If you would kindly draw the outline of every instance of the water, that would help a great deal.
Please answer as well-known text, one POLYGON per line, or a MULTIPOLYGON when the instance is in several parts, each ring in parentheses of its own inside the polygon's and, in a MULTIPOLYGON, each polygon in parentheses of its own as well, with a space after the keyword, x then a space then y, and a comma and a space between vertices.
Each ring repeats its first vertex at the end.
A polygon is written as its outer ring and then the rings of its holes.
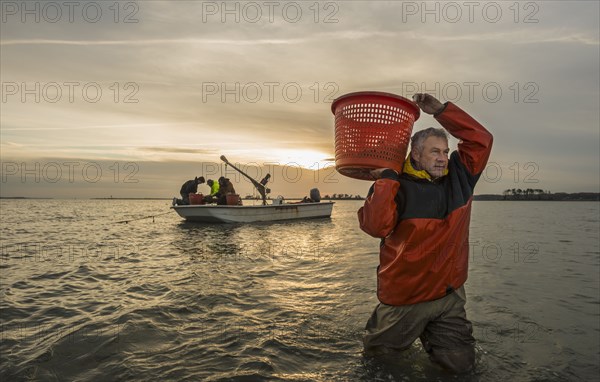
POLYGON ((0 277, 1 309, 0 377, 4 380, 57 380, 356 381, 496 381, 547 381, 598 380, 600 351, 599 258, 599 203, 589 202, 475 202, 471 226, 471 255, 467 310, 477 341, 477 369, 468 376, 451 377, 429 361, 419 344, 392 360, 363 358, 360 338, 365 323, 377 302, 375 270, 378 260, 378 241, 359 231, 355 212, 362 203, 347 200, 336 203, 332 218, 297 222, 245 225, 206 225, 185 223, 174 213, 121 225, 115 222, 167 212, 169 201, 63 200, 2 200, 0 277))

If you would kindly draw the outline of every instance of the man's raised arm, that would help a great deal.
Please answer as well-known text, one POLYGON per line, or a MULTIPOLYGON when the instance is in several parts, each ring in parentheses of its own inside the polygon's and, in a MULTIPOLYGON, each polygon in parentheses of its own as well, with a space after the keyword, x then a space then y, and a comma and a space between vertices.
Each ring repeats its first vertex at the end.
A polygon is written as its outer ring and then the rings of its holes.
POLYGON ((457 106, 450 102, 443 104, 434 97, 428 94, 418 93, 413 96, 413 99, 424 112, 428 114, 432 114, 437 121, 454 137, 460 140, 458 146, 459 155, 462 162, 473 176, 481 173, 484 169, 490 156, 493 139, 493 135, 474 119, 469 115, 457 106))
POLYGON ((469 115, 457 106, 452 103, 448 102, 443 110, 434 116, 439 123, 454 137, 460 140, 458 144, 458 150, 461 161, 466 167, 472 175, 478 175, 484 170, 490 155, 493 141, 493 135, 469 115))

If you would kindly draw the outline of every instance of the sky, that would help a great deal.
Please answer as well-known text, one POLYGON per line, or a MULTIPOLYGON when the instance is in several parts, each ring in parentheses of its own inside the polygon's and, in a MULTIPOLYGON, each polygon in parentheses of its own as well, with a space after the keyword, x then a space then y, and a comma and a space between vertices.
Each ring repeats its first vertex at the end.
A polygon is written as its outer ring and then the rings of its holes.
MULTIPOLYGON (((494 135, 493 153, 474 193, 502 193, 504 189, 529 188, 560 192, 600 192, 600 10, 598 1, 445 2, 399 1, 258 1, 254 2, 170 1, 5 1, 1 2, 0 47, 0 76, 2 92, 0 120, 1 196, 72 198, 107 197, 173 197, 186 180, 203 174, 206 178, 230 177, 241 195, 252 194, 252 186, 218 159, 222 154, 258 179, 270 172, 272 196, 302 197, 317 186, 323 194, 340 193, 366 195, 370 182, 347 178, 335 171, 332 101, 343 94, 359 91, 382 91, 410 97, 417 92, 428 92, 442 101, 452 101, 475 118, 494 135)), ((423 112, 412 132, 439 124, 423 112)))

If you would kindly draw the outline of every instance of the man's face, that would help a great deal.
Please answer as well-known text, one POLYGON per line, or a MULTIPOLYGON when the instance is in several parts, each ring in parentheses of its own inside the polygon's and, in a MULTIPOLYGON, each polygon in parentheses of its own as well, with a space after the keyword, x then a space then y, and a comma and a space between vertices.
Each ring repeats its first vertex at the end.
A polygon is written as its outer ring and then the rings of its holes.
POLYGON ((443 138, 434 136, 430 136, 424 141, 423 150, 420 152, 413 152, 412 157, 418 168, 418 170, 424 170, 428 172, 433 179, 443 176, 444 172, 448 165, 448 157, 449 149, 447 140, 443 138))

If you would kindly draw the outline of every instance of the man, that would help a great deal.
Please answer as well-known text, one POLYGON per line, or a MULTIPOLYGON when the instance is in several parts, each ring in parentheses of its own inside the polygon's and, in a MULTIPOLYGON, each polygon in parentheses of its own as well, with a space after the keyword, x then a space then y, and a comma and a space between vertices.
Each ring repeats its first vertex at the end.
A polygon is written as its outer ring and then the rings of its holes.
POLYGON ((217 205, 227 205, 227 194, 237 194, 231 182, 228 178, 222 176, 218 179, 219 187, 219 191, 216 195, 217 199, 217 205))
POLYGON ((207 185, 211 188, 210 195, 211 196, 215 196, 219 191, 219 184, 215 182, 211 179, 210 178, 207 182, 207 185))
POLYGON ((174 198, 173 205, 190 205, 189 198, 189 193, 197 193, 198 185, 205 182, 205 178, 202 176, 199 177, 195 177, 195 179, 186 181, 181 187, 180 192, 182 199, 178 199, 174 198))
POLYGON ((448 158, 448 141, 444 130, 431 128, 415 133, 411 140, 411 151, 406 161, 401 175, 390 169, 372 170, 375 181, 363 206, 357 211, 361 229, 370 235, 381 239, 377 294, 380 302, 367 323, 363 341, 366 355, 378 354, 407 349, 418 337, 433 361, 456 373, 467 372, 474 366, 475 357, 472 324, 467 320, 465 309, 466 297, 463 285, 467 278, 468 264, 468 237, 473 189, 485 167, 491 151, 493 137, 487 130, 466 113, 450 102, 443 104, 430 94, 415 94, 414 99, 423 112, 433 115, 446 131, 459 140, 458 149, 448 158))
POLYGON ((207 203, 213 203, 215 198, 219 191, 220 187, 218 182, 215 182, 211 179, 207 179, 207 184, 210 188, 210 194, 204 197, 204 202, 207 203))

